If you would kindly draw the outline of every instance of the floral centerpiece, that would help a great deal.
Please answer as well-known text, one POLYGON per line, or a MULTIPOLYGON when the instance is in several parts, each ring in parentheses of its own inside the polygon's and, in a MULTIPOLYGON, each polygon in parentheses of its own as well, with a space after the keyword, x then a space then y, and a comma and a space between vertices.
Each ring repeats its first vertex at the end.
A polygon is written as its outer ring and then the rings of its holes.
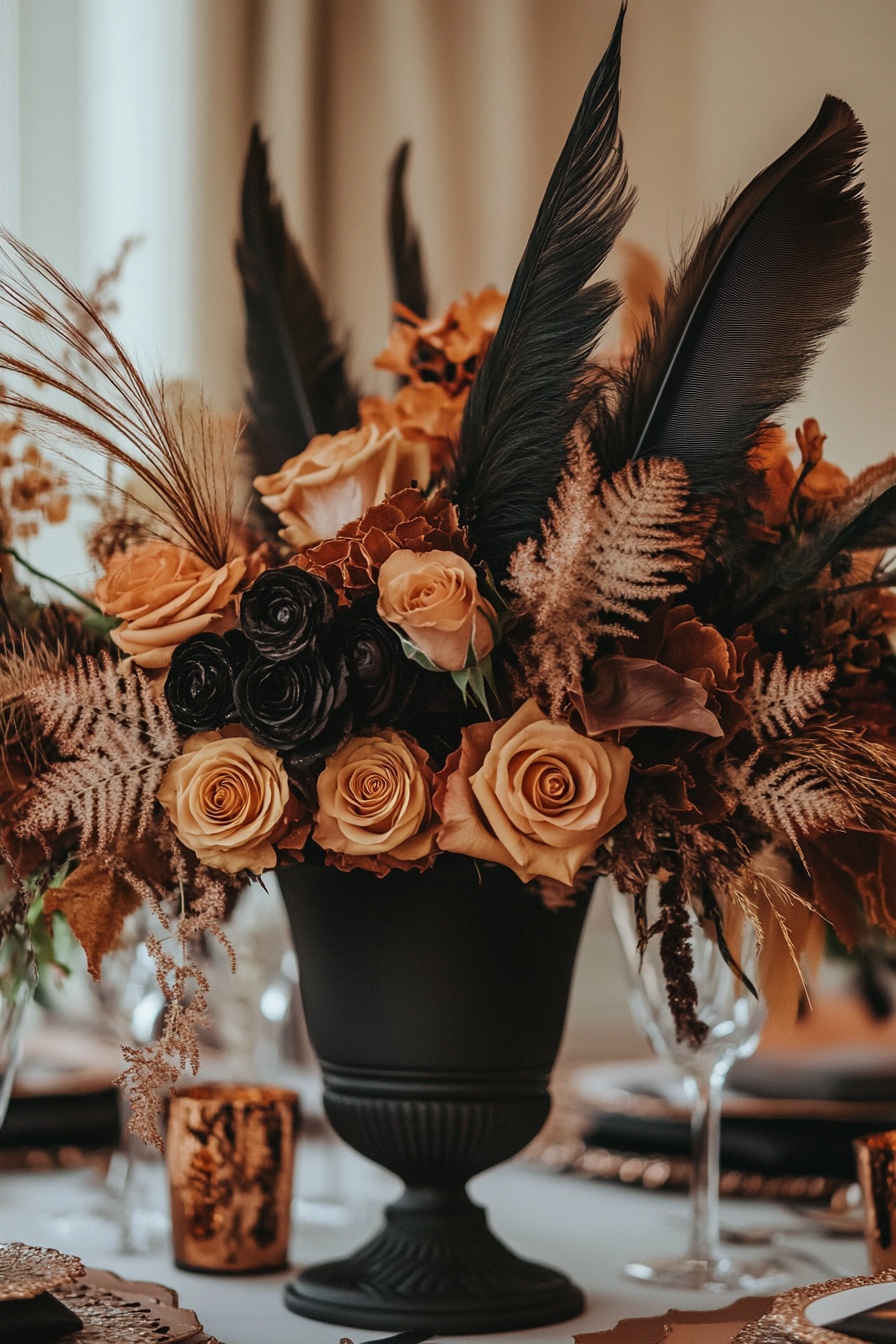
MULTIPOLYGON (((287 233, 257 133, 247 159, 238 258, 246 302, 250 391, 239 445, 255 489, 243 515, 233 512, 233 459, 224 421, 144 382, 101 311, 20 242, 4 237, 2 399, 16 427, 95 449, 131 473, 136 501, 108 514, 91 543, 102 576, 78 608, 36 605, 9 589, 0 658, 3 761, 0 842, 13 893, 0 919, 9 929, 35 893, 67 915, 96 970, 129 911, 148 901, 167 923, 179 911, 177 946, 152 944, 171 1007, 160 1043, 127 1059, 139 1099, 194 1059, 206 985, 188 950, 194 933, 221 925, 240 886, 282 864, 311 863, 383 875, 465 855, 473 882, 481 865, 501 864, 560 904, 607 872, 643 911, 649 880, 663 877, 662 917, 641 936, 659 939, 680 1036, 700 1041, 684 911, 694 905, 723 948, 730 920, 752 920, 763 942, 763 992, 793 1006, 800 991, 799 955, 816 941, 820 915, 852 942, 870 922, 896 933, 888 876, 896 855, 896 661, 889 637, 896 620, 886 549, 896 542, 896 458, 850 478, 824 458, 825 435, 809 420, 789 439, 773 418, 796 395, 824 336, 845 319, 868 254, 868 222, 855 174, 865 135, 849 107, 829 96, 810 129, 711 223, 646 310, 633 346, 608 358, 594 348, 622 296, 614 283, 593 279, 633 208, 617 125, 620 21, 557 164, 507 299, 490 288, 430 318, 420 243, 404 202, 405 149, 393 172, 390 215, 397 318, 378 366, 397 377, 395 396, 358 396, 306 263, 287 233)), ((40 477, 47 509, 58 509, 57 491, 40 477)), ((136 1119, 152 1127, 148 1099, 136 1119)))

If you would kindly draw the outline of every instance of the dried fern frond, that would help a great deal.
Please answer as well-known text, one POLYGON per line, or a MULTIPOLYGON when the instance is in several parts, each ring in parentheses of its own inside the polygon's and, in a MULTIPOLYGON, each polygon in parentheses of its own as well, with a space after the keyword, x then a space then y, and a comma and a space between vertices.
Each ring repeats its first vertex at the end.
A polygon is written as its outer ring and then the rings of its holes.
POLYGON ((27 625, 0 627, 0 764, 4 763, 9 748, 37 774, 47 763, 47 747, 28 696, 38 681, 61 674, 71 665, 73 658, 96 652, 99 641, 70 610, 56 602, 35 608, 27 625))
POLYGON ((760 662, 755 665, 752 682, 742 701, 749 718, 749 726, 757 740, 789 736, 795 731, 803 728, 813 713, 822 706, 825 693, 836 675, 834 666, 812 669, 798 667, 789 671, 780 652, 767 675, 760 662))
POLYGON ((16 413, 29 428, 51 432, 58 439, 95 449, 108 460, 127 469, 148 486, 158 503, 154 511, 158 524, 213 568, 221 568, 229 558, 233 487, 232 476, 233 445, 225 446, 216 440, 217 421, 202 407, 196 414, 188 413, 182 396, 168 396, 163 386, 153 392, 111 330, 102 311, 37 254, 6 231, 0 229, 0 373, 12 376, 12 384, 0 387, 0 403, 16 413), (39 398, 26 390, 28 383, 40 387, 39 398))
POLYGON ((33 794, 18 829, 22 836, 58 836, 74 825, 80 829, 82 847, 110 850, 121 837, 138 838, 148 831, 156 806, 155 797, 167 765, 181 750, 180 740, 165 699, 156 698, 151 680, 137 667, 126 673, 105 653, 98 659, 80 658, 60 676, 44 678, 27 694, 47 737, 52 738, 61 759, 36 780, 33 794))
POLYGON ((600 484, 593 455, 585 444, 574 447, 540 540, 532 539, 520 546, 511 558, 508 586, 516 598, 515 612, 529 621, 533 630, 525 655, 534 683, 545 690, 554 714, 558 713, 566 690, 594 654, 601 635, 629 635, 635 625, 648 617, 648 607, 684 590, 701 552, 692 522, 687 519, 688 479, 684 466, 674 459, 656 459, 632 464, 600 484))
POLYGON ((800 843, 801 836, 830 829, 842 829, 861 823, 861 811, 840 786, 818 770, 816 763, 790 757, 770 766, 763 753, 757 751, 744 764, 728 766, 728 781, 736 793, 740 804, 769 829, 786 836, 804 863, 805 859, 800 843))

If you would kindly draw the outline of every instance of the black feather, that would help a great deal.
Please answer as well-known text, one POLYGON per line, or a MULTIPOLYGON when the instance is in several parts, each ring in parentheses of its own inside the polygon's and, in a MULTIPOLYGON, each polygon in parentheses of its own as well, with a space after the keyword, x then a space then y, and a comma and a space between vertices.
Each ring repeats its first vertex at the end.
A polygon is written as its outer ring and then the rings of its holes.
POLYGON ((478 553, 500 580, 516 545, 539 532, 568 456, 568 436, 579 414, 579 396, 593 344, 621 299, 615 284, 587 284, 605 258, 632 209, 618 128, 620 48, 624 6, 607 50, 587 88, 574 123, 552 175, 509 294, 501 322, 472 387, 462 423, 454 483, 457 502, 478 553))
POLYGON ((404 141, 397 149, 390 168, 387 224, 394 299, 422 318, 428 317, 429 299, 419 233, 410 217, 405 198, 405 177, 411 146, 410 141, 404 141))
POLYGON ((316 432, 332 433, 357 424, 357 395, 349 383, 345 367, 345 352, 334 339, 320 294, 300 251, 287 232, 281 206, 276 199, 268 176, 267 151, 257 126, 252 131, 244 175, 242 197, 242 233, 236 248, 246 310, 246 353, 251 381, 248 398, 250 416, 246 436, 256 474, 269 474, 278 470, 286 459, 301 452, 316 432))
POLYGON ((740 489, 749 473, 747 451, 755 442, 760 425, 798 395, 807 372, 825 336, 840 324, 856 294, 869 249, 869 232, 861 190, 854 180, 866 135, 849 106, 827 96, 813 125, 784 155, 753 180, 705 234, 669 286, 664 306, 643 338, 622 391, 615 423, 595 447, 603 462, 613 470, 629 459, 655 454, 679 457, 687 466, 696 492, 725 496, 740 489))

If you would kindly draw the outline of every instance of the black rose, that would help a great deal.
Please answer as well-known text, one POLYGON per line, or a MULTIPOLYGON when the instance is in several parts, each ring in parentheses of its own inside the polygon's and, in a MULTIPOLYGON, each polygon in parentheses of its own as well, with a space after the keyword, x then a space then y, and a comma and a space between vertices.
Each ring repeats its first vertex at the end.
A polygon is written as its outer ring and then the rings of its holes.
POLYGON ((290 661, 272 662, 257 655, 248 663, 236 680, 234 696, 239 719, 261 744, 282 751, 314 741, 322 735, 337 714, 342 714, 346 697, 348 678, 343 658, 336 657, 325 663, 315 652, 290 661))
POLYGON ((289 565, 264 571, 241 597, 240 612, 241 629, 259 652, 272 661, 286 660, 313 648, 322 630, 332 621, 336 608, 336 596, 332 588, 322 580, 295 566, 289 565))
POLYGON ((352 610, 342 636, 342 644, 349 675, 350 697, 353 712, 356 718, 369 723, 385 725, 396 721, 405 713, 414 691, 421 670, 405 654, 395 633, 376 613, 374 603, 358 602, 352 610))
POLYGON ((175 648, 164 687, 166 701, 179 728, 194 732, 218 728, 235 718, 234 683, 245 658, 241 655, 238 632, 230 632, 223 636, 212 633, 201 633, 190 637, 175 648))

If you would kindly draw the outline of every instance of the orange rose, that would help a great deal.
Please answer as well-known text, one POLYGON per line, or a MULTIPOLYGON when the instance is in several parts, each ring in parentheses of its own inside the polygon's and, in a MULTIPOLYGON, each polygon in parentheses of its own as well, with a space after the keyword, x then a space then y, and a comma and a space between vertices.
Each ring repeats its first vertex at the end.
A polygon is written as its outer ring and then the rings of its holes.
POLYGON ((583 737, 565 723, 551 721, 532 698, 504 723, 479 723, 463 729, 461 750, 452 754, 438 778, 435 805, 444 821, 437 837, 440 849, 506 865, 525 881, 545 876, 569 886, 601 841, 626 815, 624 799, 632 754, 624 747, 583 737))
POLYGON ((121 617, 121 625, 111 632, 113 641, 140 666, 150 669, 167 668, 174 648, 190 636, 210 628, 219 632, 233 625, 236 607, 234 593, 247 574, 248 558, 239 555, 217 571, 185 549, 164 541, 149 541, 112 556, 104 576, 96 586, 96 600, 105 614, 121 617))
POLYGON ((476 662, 487 656, 495 645, 491 623, 497 620, 494 607, 479 594, 475 572, 469 562, 452 552, 435 550, 424 553, 396 550, 380 566, 378 613, 387 622, 395 626, 438 670, 459 671, 468 665, 470 650, 476 662))
POLYGON ((286 772, 278 753, 255 743, 239 724, 194 735, 186 741, 182 755, 169 765, 157 796, 168 814, 178 838, 204 863, 233 874, 247 869, 257 874, 275 866, 277 858, 272 839, 282 828, 291 796, 286 772))
POLYGON ((267 508, 278 514, 285 525, 280 535, 297 550, 335 536, 341 527, 390 494, 416 482, 425 487, 431 474, 428 450, 424 441, 409 442, 396 429, 386 430, 372 423, 357 429, 330 435, 316 435, 301 454, 288 460, 275 475, 256 477, 254 484, 267 508))
POLYGON ((327 861, 343 869, 366 868, 382 876, 392 868, 427 868, 435 858, 435 833, 438 823, 433 814, 432 798, 433 776, 424 751, 409 735, 386 728, 376 735, 351 739, 329 759, 318 781, 319 808, 315 816, 314 840, 327 852, 327 861))

